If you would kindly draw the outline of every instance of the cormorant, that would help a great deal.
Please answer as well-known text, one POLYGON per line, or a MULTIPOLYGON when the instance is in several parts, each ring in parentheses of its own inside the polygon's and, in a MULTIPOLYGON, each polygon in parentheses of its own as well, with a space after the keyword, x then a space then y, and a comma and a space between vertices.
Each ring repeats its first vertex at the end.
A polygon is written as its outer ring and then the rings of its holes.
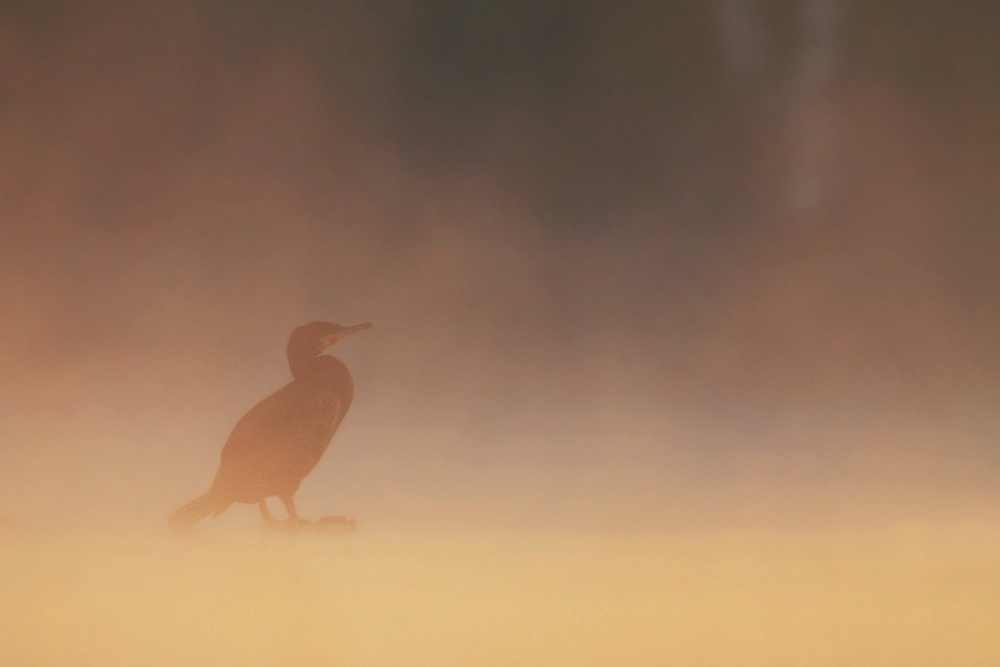
POLYGON ((309 524, 297 514, 293 497, 303 479, 317 464, 351 405, 355 388, 350 374, 343 361, 322 353, 343 337, 372 327, 369 322, 347 327, 328 322, 313 322, 294 329, 288 341, 287 356, 294 380, 256 405, 237 423, 222 450, 220 466, 209 492, 175 511, 168 521, 171 527, 190 526, 210 515, 218 515, 235 503, 258 503, 265 523, 277 524, 268 511, 265 498, 278 496, 287 510, 289 525, 309 524))

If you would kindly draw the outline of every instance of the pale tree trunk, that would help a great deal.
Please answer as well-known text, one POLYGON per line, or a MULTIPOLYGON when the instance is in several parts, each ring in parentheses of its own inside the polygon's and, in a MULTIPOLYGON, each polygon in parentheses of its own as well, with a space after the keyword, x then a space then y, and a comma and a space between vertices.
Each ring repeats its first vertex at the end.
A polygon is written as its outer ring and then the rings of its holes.
POLYGON ((821 217, 831 204, 836 184, 836 122, 832 91, 842 56, 839 27, 842 16, 842 0, 802 0, 798 5, 796 48, 790 68, 779 62, 773 46, 775 41, 757 0, 714 0, 714 12, 717 22, 725 61, 750 119, 749 129, 766 137, 761 150, 769 150, 774 142, 784 157, 772 162, 782 165, 786 209, 797 219, 808 221, 821 217))

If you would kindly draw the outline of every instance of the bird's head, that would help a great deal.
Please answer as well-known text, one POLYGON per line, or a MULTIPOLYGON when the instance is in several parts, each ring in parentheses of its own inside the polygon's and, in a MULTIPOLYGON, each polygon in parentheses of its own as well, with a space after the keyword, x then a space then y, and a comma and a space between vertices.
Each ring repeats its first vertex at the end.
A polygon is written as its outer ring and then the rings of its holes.
POLYGON ((292 333, 289 339, 287 349, 288 359, 294 375, 297 368, 318 356, 345 336, 372 328, 372 324, 368 322, 351 326, 344 326, 329 322, 317 321, 296 328, 292 333))

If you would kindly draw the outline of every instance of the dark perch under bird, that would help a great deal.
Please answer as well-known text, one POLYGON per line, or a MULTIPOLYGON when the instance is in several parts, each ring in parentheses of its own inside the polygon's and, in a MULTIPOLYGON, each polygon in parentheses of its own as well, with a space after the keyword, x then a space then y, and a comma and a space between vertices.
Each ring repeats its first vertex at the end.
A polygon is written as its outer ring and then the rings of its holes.
MULTIPOLYGON (((310 523, 298 516, 294 501, 294 495, 303 479, 317 464, 351 405, 354 392, 353 381, 345 363, 323 352, 345 336, 371 327, 370 322, 348 327, 326 322, 313 322, 296 328, 291 334, 287 348, 288 360, 294 380, 253 407, 235 426, 222 451, 220 466, 210 490, 205 494, 177 510, 168 520, 169 526, 177 528, 191 526, 206 517, 218 515, 235 503, 258 503, 265 522, 270 525, 280 523, 271 516, 266 504, 266 498, 277 496, 284 503, 288 516, 287 525, 296 526, 310 523)), ((338 517, 326 519, 331 524, 353 524, 338 517)))

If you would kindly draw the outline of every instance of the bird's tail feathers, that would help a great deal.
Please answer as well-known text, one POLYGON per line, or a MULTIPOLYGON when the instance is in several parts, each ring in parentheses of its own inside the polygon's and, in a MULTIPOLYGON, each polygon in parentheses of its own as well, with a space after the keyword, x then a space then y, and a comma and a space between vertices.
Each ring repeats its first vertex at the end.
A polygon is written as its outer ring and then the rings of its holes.
POLYGON ((168 519, 168 527, 176 529, 191 527, 202 519, 211 515, 215 516, 226 510, 232 503, 222 498, 217 493, 209 492, 176 510, 168 519))

